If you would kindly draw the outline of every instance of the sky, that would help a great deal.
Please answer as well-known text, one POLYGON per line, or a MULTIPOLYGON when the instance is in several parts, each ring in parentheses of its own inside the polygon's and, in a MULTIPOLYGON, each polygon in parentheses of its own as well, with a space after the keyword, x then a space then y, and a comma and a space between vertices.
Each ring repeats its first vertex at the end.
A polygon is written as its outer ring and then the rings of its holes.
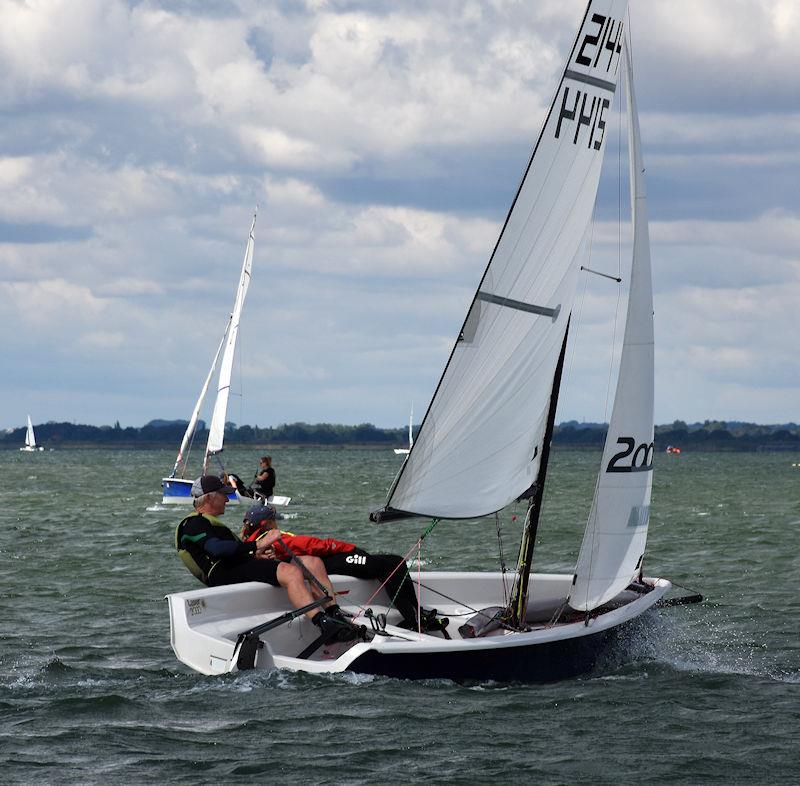
MULTIPOLYGON (((252 213, 258 207, 253 275, 243 318, 228 420, 262 426, 298 421, 399 426, 425 412, 527 163, 586 5, 580 0, 273 0, 0 0, 0 324, 3 333, 0 429, 53 421, 140 426, 153 418, 188 419, 230 313, 252 213)), ((650 210, 656 333, 656 423, 713 419, 777 423, 800 420, 800 376, 796 351, 800 322, 800 5, 794 0, 630 0, 630 24, 650 210)), ((609 280, 590 275, 579 281, 578 314, 557 420, 606 421, 614 342, 620 335, 625 293, 609 280)), ((624 134, 611 127, 593 234, 592 266, 613 272, 626 264, 626 189, 616 174, 625 168, 624 134)))

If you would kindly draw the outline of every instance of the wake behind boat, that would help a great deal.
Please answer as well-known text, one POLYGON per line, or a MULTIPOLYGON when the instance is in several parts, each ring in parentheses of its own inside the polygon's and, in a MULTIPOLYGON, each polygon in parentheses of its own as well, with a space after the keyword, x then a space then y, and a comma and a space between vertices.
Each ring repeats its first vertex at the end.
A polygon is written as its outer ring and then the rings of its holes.
POLYGON ((389 523, 414 516, 433 519, 419 543, 441 519, 474 519, 484 537, 496 527, 495 515, 516 500, 528 503, 515 572, 421 572, 417 588, 422 606, 435 606, 448 620, 445 633, 408 632, 397 627, 398 616, 384 590, 370 582, 332 576, 340 606, 373 626, 371 641, 314 646, 312 624, 293 616, 283 590, 252 583, 168 595, 173 647, 179 660, 206 674, 275 667, 315 672, 350 671, 399 677, 544 681, 580 674, 592 668, 600 655, 622 638, 630 624, 653 606, 700 601, 699 595, 668 600, 669 580, 645 576, 643 565, 649 520, 653 464, 653 307, 645 186, 629 47, 623 33, 627 0, 591 0, 521 185, 415 441, 382 509, 371 514, 372 521, 389 523), (616 394, 591 510, 573 573, 531 573, 573 302, 581 263, 588 259, 590 231, 612 99, 617 91, 620 63, 626 75, 633 240, 628 306, 616 394), (514 581, 509 594, 503 579, 514 581))
MULTIPOLYGON (((228 402, 240 320, 251 277, 256 219, 254 215, 248 237, 233 310, 192 413, 180 446, 172 472, 169 477, 162 479, 163 504, 191 504, 191 489, 194 479, 186 477, 188 460, 201 409, 221 356, 218 378, 217 394, 212 415, 202 468, 202 474, 208 474, 209 464, 212 458, 222 453, 228 402)), ((272 504, 287 505, 291 498, 284 496, 274 496, 269 500, 272 504)), ((239 494, 235 492, 230 495, 231 502, 239 501, 239 494)))

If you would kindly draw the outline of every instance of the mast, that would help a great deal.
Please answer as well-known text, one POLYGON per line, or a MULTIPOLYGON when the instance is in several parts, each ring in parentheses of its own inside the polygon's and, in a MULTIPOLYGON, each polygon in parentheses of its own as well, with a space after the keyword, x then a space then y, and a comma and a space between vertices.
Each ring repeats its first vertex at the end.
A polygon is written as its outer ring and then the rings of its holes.
POLYGON ((519 552, 516 577, 506 614, 506 620, 511 627, 518 629, 524 627, 528 598, 529 579, 532 567, 532 559, 541 511, 542 502, 561 381, 569 330, 569 318, 554 377, 546 428, 542 445, 542 452, 537 477, 530 491, 529 504, 526 516, 519 552))

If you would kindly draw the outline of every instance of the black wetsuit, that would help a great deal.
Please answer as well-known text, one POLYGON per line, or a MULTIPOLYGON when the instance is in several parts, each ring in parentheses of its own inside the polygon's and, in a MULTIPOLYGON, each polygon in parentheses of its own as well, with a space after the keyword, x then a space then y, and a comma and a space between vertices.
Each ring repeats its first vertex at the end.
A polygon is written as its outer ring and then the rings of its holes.
POLYGON ((377 579, 385 583, 385 591, 405 620, 414 621, 417 617, 418 604, 417 596, 404 559, 398 555, 388 554, 371 554, 357 547, 348 553, 340 553, 322 557, 327 573, 353 576, 360 579, 377 579))
POLYGON ((176 547, 186 565, 195 576, 209 586, 215 586, 253 581, 261 581, 278 587, 277 572, 278 562, 274 560, 255 559, 255 543, 240 541, 232 531, 217 518, 208 514, 194 513, 181 521, 176 532, 176 547))

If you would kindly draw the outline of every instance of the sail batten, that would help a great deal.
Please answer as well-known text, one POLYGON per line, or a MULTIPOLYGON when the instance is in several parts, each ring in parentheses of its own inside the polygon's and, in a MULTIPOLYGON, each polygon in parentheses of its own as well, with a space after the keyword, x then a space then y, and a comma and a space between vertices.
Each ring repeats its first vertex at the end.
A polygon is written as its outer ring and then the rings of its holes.
POLYGON ((580 263, 588 258, 589 233, 606 139, 605 128, 616 86, 626 0, 591 0, 528 166, 443 374, 408 457, 387 499, 387 507, 438 518, 471 518, 497 512, 529 489, 538 475, 553 379, 574 297, 580 263))
POLYGON ((587 611, 597 608, 611 599, 629 584, 641 566, 648 532, 654 448, 653 437, 654 373, 653 304, 645 182, 629 45, 626 40, 624 61, 625 65, 628 111, 629 163, 633 220, 633 247, 629 299, 617 387, 594 498, 577 563, 574 582, 569 601, 571 608, 587 611))

